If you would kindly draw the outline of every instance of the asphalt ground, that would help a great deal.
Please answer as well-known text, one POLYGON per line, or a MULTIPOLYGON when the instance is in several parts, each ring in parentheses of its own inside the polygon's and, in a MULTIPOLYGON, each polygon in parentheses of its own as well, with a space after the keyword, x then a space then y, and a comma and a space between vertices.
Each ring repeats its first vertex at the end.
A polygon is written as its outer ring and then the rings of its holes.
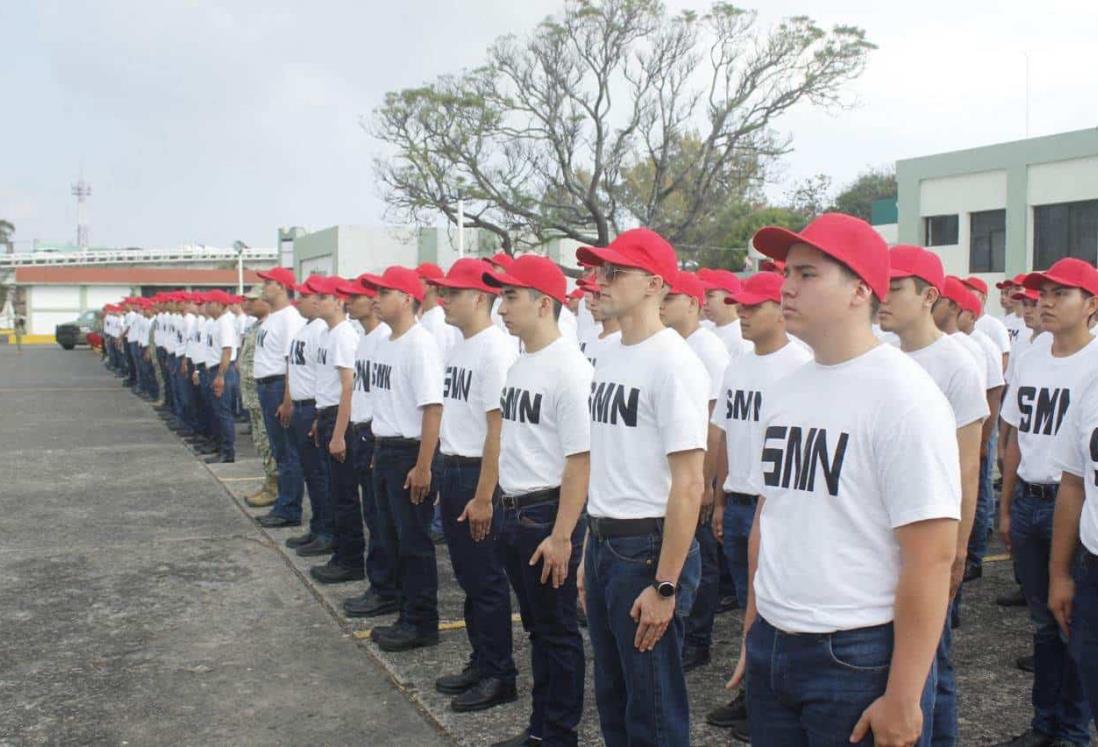
MULTIPOLYGON (((0 743, 486 745, 514 735, 526 725, 530 686, 527 641, 517 618, 513 626, 519 701, 475 714, 455 714, 432 686, 437 675, 461 670, 469 651, 461 619, 462 600, 444 546, 439 546, 441 645, 392 655, 368 642, 369 628, 394 619, 352 620, 342 615, 341 601, 364 590, 363 582, 327 586, 315 584, 307 570, 318 560, 298 557, 282 543, 300 530, 259 528, 247 518, 266 512, 244 506, 243 497, 262 485, 262 468, 246 434, 239 438, 236 464, 205 466, 167 429, 148 404, 131 395, 87 350, 30 349, 22 355, 1 346, 0 350, 0 607, 0 743)), ((960 696, 960 745, 989 745, 1026 730, 1030 717, 1030 676, 1016 669, 1013 661, 1031 650, 1031 629, 1024 609, 997 607, 995 597, 1014 588, 1010 565, 996 541, 982 579, 966 585, 954 653, 960 696)), ((704 724, 704 714, 730 697, 723 686, 738 651, 741 616, 735 611, 717 616, 712 664, 690 673, 693 745, 728 745, 728 733, 704 724)), ((589 661, 581 744, 600 744, 589 661)))

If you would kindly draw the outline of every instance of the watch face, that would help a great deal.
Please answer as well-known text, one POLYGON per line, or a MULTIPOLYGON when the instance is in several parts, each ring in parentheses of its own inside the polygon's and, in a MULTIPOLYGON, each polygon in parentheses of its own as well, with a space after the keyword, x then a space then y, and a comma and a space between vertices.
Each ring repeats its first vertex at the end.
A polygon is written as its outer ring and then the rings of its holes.
POLYGON ((666 597, 674 596, 675 590, 675 586, 669 582, 662 582, 657 585, 657 590, 661 596, 666 597))

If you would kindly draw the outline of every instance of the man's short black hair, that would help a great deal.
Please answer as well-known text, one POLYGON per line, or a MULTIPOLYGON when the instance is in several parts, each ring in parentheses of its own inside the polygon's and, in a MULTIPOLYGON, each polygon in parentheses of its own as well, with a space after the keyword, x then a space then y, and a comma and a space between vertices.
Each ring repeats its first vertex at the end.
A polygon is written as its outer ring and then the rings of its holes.
MULTIPOLYGON (((844 275, 849 279, 864 282, 863 278, 852 270, 848 265, 827 255, 826 256, 837 264, 844 275)), ((875 319, 879 311, 880 305, 880 300, 874 291, 871 296, 871 318, 875 319)))

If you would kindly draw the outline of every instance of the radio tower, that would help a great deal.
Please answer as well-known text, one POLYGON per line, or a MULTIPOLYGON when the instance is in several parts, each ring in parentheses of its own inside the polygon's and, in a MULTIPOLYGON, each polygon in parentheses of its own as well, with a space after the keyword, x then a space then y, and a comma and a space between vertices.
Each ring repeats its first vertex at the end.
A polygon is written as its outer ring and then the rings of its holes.
POLYGON ((72 185, 71 192, 77 199, 77 228, 76 239, 79 249, 83 250, 87 249, 89 236, 86 212, 86 198, 92 194, 92 190, 91 185, 84 180, 82 176, 77 182, 72 185))

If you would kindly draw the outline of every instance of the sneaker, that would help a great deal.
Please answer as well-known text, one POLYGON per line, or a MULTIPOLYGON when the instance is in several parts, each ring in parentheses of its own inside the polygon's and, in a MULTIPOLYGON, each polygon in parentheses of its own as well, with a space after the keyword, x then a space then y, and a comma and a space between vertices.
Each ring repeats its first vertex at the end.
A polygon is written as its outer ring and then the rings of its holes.
POLYGON ((1035 656, 1031 655, 1028 655, 1017 658, 1015 662, 1016 668, 1024 672, 1031 673, 1035 673, 1035 656))
POLYGON ((1024 594, 1019 587, 1015 591, 1000 595, 996 599, 996 604, 1003 607, 1025 607, 1027 604, 1024 594))

